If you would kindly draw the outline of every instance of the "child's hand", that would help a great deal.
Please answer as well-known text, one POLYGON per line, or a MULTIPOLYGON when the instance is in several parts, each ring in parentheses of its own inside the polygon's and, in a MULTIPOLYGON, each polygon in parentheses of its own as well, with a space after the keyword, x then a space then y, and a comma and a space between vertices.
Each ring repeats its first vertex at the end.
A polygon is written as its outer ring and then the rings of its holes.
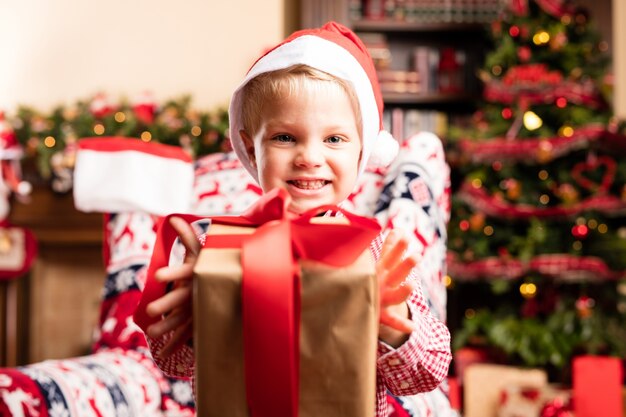
POLYGON ((160 281, 173 283, 173 289, 160 298, 147 305, 146 310, 151 317, 162 317, 162 319, 147 328, 147 335, 152 338, 160 338, 174 329, 174 333, 171 338, 159 353, 160 358, 167 357, 190 340, 193 334, 192 287, 193 268, 197 259, 201 246, 191 226, 184 220, 178 217, 170 217, 170 224, 176 231, 186 249, 185 259, 183 265, 164 267, 156 271, 155 278, 160 281))
POLYGON ((406 301, 413 290, 413 284, 405 280, 417 263, 417 256, 411 255, 403 259, 403 255, 408 246, 407 240, 398 231, 391 231, 383 244, 381 256, 376 265, 380 294, 380 318, 379 339, 395 347, 402 344, 413 330, 413 324, 409 317, 409 310, 406 301))

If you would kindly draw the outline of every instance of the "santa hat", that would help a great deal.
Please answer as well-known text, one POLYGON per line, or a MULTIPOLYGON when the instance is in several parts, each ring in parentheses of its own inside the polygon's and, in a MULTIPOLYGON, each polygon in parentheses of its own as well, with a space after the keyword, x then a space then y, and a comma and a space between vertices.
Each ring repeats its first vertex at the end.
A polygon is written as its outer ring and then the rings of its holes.
POLYGON ((157 143, 146 143, 137 139, 121 137, 95 137, 81 139, 78 144, 74 174, 73 194, 75 207, 83 212, 128 212, 137 211, 159 215, 163 215, 173 212, 189 212, 192 196, 194 176, 193 164, 190 156, 179 147, 157 143))
POLYGON ((229 112, 230 126, 230 136, 233 148, 246 169, 258 180, 258 173, 251 163, 239 131, 243 130, 242 111, 242 89, 251 79, 263 73, 286 68, 299 64, 307 65, 347 81, 353 86, 359 103, 362 116, 363 147, 359 173, 363 172, 367 165, 388 165, 396 155, 399 146, 397 141, 387 132, 383 130, 383 101, 374 65, 370 55, 362 41, 348 28, 335 22, 330 22, 320 28, 302 30, 294 33, 283 42, 267 52, 255 62, 240 85, 235 91, 231 100, 229 112))

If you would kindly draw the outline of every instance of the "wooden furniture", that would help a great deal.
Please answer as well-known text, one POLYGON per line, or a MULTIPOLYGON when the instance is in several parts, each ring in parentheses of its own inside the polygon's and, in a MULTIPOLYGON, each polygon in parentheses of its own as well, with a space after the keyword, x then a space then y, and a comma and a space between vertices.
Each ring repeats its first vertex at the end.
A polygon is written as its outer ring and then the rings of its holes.
POLYGON ((38 241, 38 256, 29 274, 12 283, 3 284, 0 290, 0 311, 8 311, 5 331, 7 344, 1 352, 2 365, 12 366, 56 358, 65 358, 84 354, 89 351, 99 312, 101 290, 105 276, 102 258, 102 214, 83 214, 75 210, 71 194, 57 195, 47 185, 35 186, 28 204, 13 202, 10 222, 15 225, 29 228, 35 235, 38 241))

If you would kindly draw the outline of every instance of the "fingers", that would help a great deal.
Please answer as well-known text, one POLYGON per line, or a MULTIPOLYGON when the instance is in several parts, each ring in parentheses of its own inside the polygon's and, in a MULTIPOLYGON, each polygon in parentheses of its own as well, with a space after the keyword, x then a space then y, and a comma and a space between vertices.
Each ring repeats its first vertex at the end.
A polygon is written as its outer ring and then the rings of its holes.
POLYGON ((408 246, 408 242, 398 231, 392 230, 389 233, 383 244, 380 260, 377 265, 379 269, 387 270, 391 268, 401 259, 404 252, 408 246))
POLYGON ((191 279, 193 275, 193 263, 188 262, 184 264, 165 267, 158 269, 155 274, 155 278, 159 281, 163 282, 180 281, 191 279))
POLYGON ((382 310, 380 317, 380 323, 394 329, 406 334, 410 334, 414 330, 414 326, 412 321, 407 317, 403 317, 393 313, 387 310, 382 310))
POLYGON ((169 313, 175 309, 187 306, 191 306, 192 288, 191 286, 181 286, 165 294, 165 295, 150 303, 146 307, 146 311, 149 316, 156 317, 169 313))
POLYGON ((411 271, 417 264, 418 260, 418 255, 411 255, 403 259, 395 259, 395 264, 391 267, 382 273, 384 277, 386 287, 391 288, 396 287, 405 282, 411 271))
POLYGON ((179 328, 191 320, 191 311, 179 310, 173 312, 157 322, 149 326, 146 330, 146 332, 150 337, 155 339, 161 337, 175 329, 179 328))
POLYGON ((193 332, 193 326, 191 320, 190 320, 175 331, 172 336, 168 342, 161 350, 158 354, 160 358, 166 358, 171 355, 185 344, 192 338, 193 332))
POLYGON ((413 291, 414 287, 412 283, 406 282, 405 284, 395 288, 386 289, 385 291, 382 291, 380 295, 381 299, 380 303, 382 308, 390 306, 399 304, 405 302, 413 291))
POLYGON ((201 248, 201 246, 191 225, 183 219, 179 217, 174 216, 169 219, 170 224, 176 232, 186 249, 185 263, 188 259, 195 260, 201 248))

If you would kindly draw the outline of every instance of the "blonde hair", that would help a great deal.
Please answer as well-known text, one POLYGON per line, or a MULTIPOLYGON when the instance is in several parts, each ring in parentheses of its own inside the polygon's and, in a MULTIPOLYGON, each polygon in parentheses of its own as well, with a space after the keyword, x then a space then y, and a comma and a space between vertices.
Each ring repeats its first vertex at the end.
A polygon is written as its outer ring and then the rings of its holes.
POLYGON ((362 117, 358 98, 351 83, 320 70, 303 64, 298 64, 285 68, 260 74, 249 81, 242 89, 242 122, 244 129, 250 136, 254 136, 260 128, 263 108, 266 103, 283 99, 301 91, 323 92, 333 92, 340 91, 346 94, 351 104, 360 138, 362 135, 362 117))

